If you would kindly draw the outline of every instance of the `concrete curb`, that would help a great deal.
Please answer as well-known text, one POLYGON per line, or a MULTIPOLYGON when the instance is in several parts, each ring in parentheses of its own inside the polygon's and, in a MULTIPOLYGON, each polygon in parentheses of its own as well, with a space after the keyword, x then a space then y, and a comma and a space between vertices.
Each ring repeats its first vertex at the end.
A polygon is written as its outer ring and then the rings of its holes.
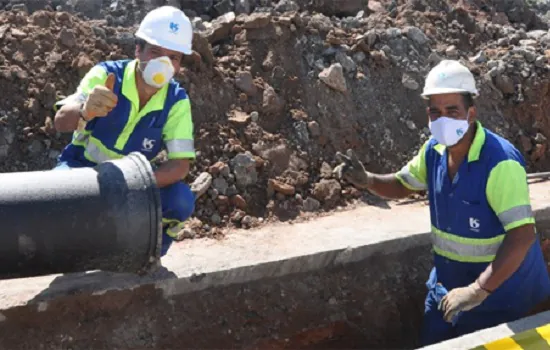
POLYGON ((419 350, 448 350, 446 349, 467 350, 504 338, 509 337, 522 332, 542 326, 546 324, 550 323, 550 311, 541 313, 506 324, 502 324, 495 327, 486 329, 444 342, 429 346, 420 348, 419 350))
MULTIPOLYGON (((0 281, 0 311, 30 303, 43 302, 67 295, 84 294, 102 294, 109 290, 124 290, 152 284, 161 289, 167 297, 217 286, 246 282, 327 268, 403 251, 416 247, 429 247, 430 239, 428 232, 430 228, 428 207, 423 203, 408 204, 388 203, 384 202, 377 206, 367 206, 296 224, 278 224, 251 231, 239 231, 220 241, 210 240, 197 240, 184 242, 175 245, 163 260, 163 268, 152 275, 142 277, 96 271, 92 272, 0 281)), ((543 183, 530 185, 532 204, 538 221, 543 225, 550 223, 550 187, 543 183)))

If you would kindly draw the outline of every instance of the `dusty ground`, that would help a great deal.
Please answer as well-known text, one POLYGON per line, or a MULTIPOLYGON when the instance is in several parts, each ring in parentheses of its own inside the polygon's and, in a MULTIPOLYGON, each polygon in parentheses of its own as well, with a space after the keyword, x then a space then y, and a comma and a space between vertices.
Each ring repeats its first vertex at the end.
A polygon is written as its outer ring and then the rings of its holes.
MULTIPOLYGON (((428 70, 444 57, 461 59, 474 71, 483 95, 478 102, 482 123, 514 142, 527 158, 530 171, 548 170, 550 164, 546 155, 549 126, 548 32, 544 4, 532 9, 520 1, 454 1, 432 0, 368 2, 345 0, 336 9, 330 1, 293 2, 289 1, 184 1, 170 1, 194 17, 196 54, 188 57, 179 78, 191 96, 199 157, 189 178, 200 195, 195 216, 181 238, 219 235, 224 227, 252 227, 269 220, 290 220, 344 206, 363 196, 358 191, 330 177, 335 151, 354 147, 370 170, 380 172, 395 171, 410 158, 429 134, 422 100, 418 97, 428 70)), ((54 100, 73 91, 84 73, 100 60, 132 57, 135 25, 149 9, 166 1, 0 1, 0 5, 9 11, 0 12, 0 82, 5 97, 0 101, 0 171, 24 171, 50 168, 70 136, 54 132, 51 121, 54 100)))

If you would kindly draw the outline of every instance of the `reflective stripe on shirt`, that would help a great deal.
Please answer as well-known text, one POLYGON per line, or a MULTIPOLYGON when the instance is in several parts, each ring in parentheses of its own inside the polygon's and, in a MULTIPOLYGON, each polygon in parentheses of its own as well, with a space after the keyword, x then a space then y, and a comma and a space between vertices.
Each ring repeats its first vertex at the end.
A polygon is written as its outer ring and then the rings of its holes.
POLYGON ((432 242, 435 253, 451 260, 462 262, 491 262, 495 259, 498 249, 506 236, 503 234, 490 238, 476 239, 478 238, 467 238, 442 231, 432 225, 432 242))

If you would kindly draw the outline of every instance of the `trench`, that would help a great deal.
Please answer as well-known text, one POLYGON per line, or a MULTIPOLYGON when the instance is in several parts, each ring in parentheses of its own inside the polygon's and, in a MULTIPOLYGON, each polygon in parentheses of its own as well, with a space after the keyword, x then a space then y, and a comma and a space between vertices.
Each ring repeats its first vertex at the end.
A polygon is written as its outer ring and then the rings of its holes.
MULTIPOLYGON (((306 273, 297 273, 275 278, 260 279, 252 282, 209 288, 189 293, 167 296, 167 291, 178 287, 173 285, 169 289, 154 288, 150 285, 131 290, 110 291, 100 295, 78 294, 48 301, 46 306, 40 307, 40 296, 26 306, 1 311, 6 320, 0 323, 0 349, 47 349, 62 348, 81 349, 154 348, 171 349, 175 347, 208 349, 219 348, 266 349, 311 349, 390 348, 411 349, 418 345, 418 334, 422 316, 424 293, 424 281, 430 267, 429 247, 419 246, 393 254, 374 253, 369 259, 306 273)), ((70 281, 54 279, 49 288, 53 290, 70 281)), ((311 257, 301 257, 301 264, 306 264, 311 257)))
MULTIPOLYGON (((363 247, 358 254, 367 257, 343 264, 333 264, 336 254, 328 252, 251 266, 183 279, 164 280, 132 289, 124 288, 103 293, 77 292, 56 296, 59 291, 72 283, 71 277, 62 276, 52 281, 48 288, 26 305, 0 310, 0 349, 118 349, 141 348, 169 349, 184 348, 219 349, 411 349, 418 348, 425 293, 425 283, 431 264, 431 252, 427 239, 412 235, 363 247), (255 279, 247 282, 216 286, 214 282, 223 280, 232 273, 232 277, 267 274, 276 277, 255 279), (292 266, 304 266, 324 258, 326 268, 296 273, 278 273, 292 270, 292 266), (207 288, 199 287, 202 282, 207 288)), ((539 233, 547 228, 544 222, 539 228, 539 233)))

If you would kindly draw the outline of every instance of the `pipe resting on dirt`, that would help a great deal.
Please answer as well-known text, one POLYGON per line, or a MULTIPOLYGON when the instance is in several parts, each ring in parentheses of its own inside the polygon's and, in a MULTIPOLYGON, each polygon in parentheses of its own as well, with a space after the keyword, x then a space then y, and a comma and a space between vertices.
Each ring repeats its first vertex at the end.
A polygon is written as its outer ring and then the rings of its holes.
POLYGON ((138 153, 133 153, 124 158, 103 163, 94 168, 81 168, 64 171, 38 171, 0 174, 0 279, 4 279, 96 270, 119 272, 139 273, 157 263, 160 255, 161 229, 161 210, 160 197, 151 165, 144 156, 138 153))
POLYGON ((550 172, 539 172, 537 173, 533 173, 527 174, 527 179, 546 179, 550 177, 550 172))

